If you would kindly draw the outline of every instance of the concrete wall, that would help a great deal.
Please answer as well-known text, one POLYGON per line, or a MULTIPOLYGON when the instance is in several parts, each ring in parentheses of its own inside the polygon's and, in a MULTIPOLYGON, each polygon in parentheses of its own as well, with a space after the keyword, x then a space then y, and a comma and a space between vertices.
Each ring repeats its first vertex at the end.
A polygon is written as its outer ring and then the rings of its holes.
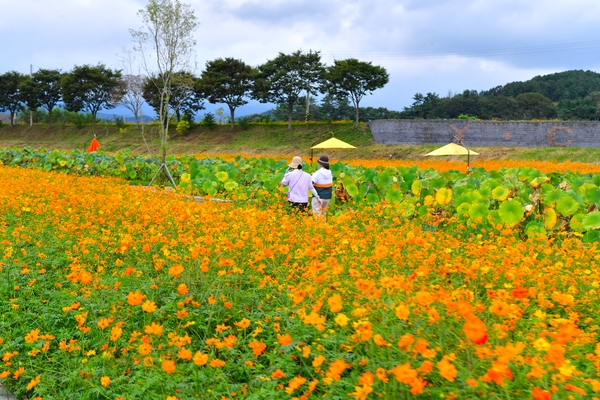
POLYGON ((473 146, 532 147, 587 147, 600 148, 600 122, 505 122, 454 120, 374 120, 369 123, 372 134, 377 143, 386 144, 448 144, 454 135, 463 140, 466 145, 473 146))

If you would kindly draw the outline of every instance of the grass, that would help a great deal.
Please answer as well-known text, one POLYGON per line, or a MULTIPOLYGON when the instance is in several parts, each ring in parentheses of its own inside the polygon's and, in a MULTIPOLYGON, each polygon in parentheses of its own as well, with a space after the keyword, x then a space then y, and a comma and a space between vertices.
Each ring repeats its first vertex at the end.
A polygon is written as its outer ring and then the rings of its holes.
MULTIPOLYGON (((356 150, 328 150, 328 155, 334 159, 367 159, 380 158, 403 159, 423 159, 423 155, 439 146, 432 145, 385 145, 376 143, 370 133, 368 124, 363 123, 357 128, 350 122, 326 124, 322 123, 304 123, 298 122, 288 131, 285 123, 252 124, 246 131, 238 127, 232 131, 228 125, 219 125, 211 129, 197 125, 185 134, 176 133, 174 125, 170 130, 169 147, 169 154, 240 154, 289 156, 294 155, 309 156, 311 144, 329 138, 332 134, 337 138, 357 146, 356 150)), ((123 132, 113 124, 100 124, 95 127, 88 126, 80 129, 70 125, 58 125, 51 128, 46 125, 8 127, 7 125, 0 126, 0 147, 22 147, 26 146, 68 150, 85 149, 95 133, 105 151, 112 152, 128 149, 137 154, 158 153, 160 143, 158 125, 148 125, 144 128, 148 148, 142 139, 141 130, 133 125, 129 125, 123 132)), ((556 147, 551 148, 474 147, 471 149, 480 153, 479 159, 499 159, 557 161, 576 161, 596 164, 600 158, 600 149, 556 147)))

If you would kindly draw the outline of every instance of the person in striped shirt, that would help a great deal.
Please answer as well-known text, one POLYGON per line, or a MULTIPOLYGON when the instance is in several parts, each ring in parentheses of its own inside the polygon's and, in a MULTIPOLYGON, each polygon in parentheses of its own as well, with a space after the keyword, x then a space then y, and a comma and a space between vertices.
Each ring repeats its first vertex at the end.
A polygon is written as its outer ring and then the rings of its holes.
POLYGON ((313 197, 312 204, 313 215, 325 217, 328 207, 332 197, 333 185, 333 178, 332 173, 329 168, 329 158, 325 155, 321 155, 317 161, 320 167, 317 171, 312 174, 312 183, 318 194, 317 198, 313 197))

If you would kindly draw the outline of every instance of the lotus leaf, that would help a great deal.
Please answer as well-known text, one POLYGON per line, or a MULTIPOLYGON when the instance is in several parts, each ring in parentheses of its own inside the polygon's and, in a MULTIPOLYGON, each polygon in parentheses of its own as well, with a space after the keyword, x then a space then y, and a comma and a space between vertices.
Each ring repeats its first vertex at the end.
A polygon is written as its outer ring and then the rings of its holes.
POLYGON ((502 186, 498 186, 492 190, 492 194, 493 198, 499 201, 504 201, 508 198, 510 194, 510 190, 502 186))
POLYGON ((215 174, 215 175, 218 180, 222 182, 226 182, 229 178, 229 176, 227 172, 223 171, 220 171, 215 174))
POLYGON ((543 226, 539 224, 539 223, 535 221, 531 221, 526 225, 525 230, 526 235, 530 238, 547 237, 547 233, 543 226))
POLYGON ((411 185, 411 190, 414 196, 419 196, 420 192, 421 192, 422 184, 420 180, 414 180, 411 185))
POLYGON ((524 210, 523 206, 519 201, 515 200, 508 200, 500 204, 498 212, 503 223, 512 225, 520 222, 524 215, 524 210))
POLYGON ((546 176, 539 176, 532 180, 529 184, 531 187, 536 188, 540 187, 541 185, 550 181, 550 178, 546 176))
POLYGON ((475 221, 480 220, 478 219, 484 220, 486 219, 489 213, 489 209, 488 208, 485 204, 481 203, 474 203, 469 207, 468 212, 469 215, 471 219, 475 221))
POLYGON ((592 211, 583 217, 582 221, 582 225, 585 230, 595 230, 600 229, 600 211, 592 211))
POLYGON ((369 203, 378 203, 380 200, 378 195, 374 193, 368 193, 366 197, 366 201, 369 203))
POLYGON ((239 185, 238 183, 232 180, 227 180, 229 181, 225 182, 224 187, 227 191, 231 191, 238 187, 239 185))
POLYGON ((391 188, 386 194, 386 200, 390 203, 395 204, 400 203, 403 199, 403 195, 401 191, 397 189, 391 188))
POLYGON ((457 208, 456 206, 456 214, 459 218, 463 219, 467 219, 469 216, 469 211, 471 204, 466 202, 462 202, 457 208))
POLYGON ((452 189, 443 187, 438 190, 436 194, 435 198, 438 203, 443 206, 449 204, 452 199, 452 189))
POLYGON ((558 220, 556 211, 552 208, 546 208, 545 212, 544 213, 544 228, 547 230, 552 230, 554 229, 556 225, 558 220))
POLYGON ((571 219, 569 223, 570 228, 575 231, 580 232, 584 232, 587 230, 583 225, 582 223, 583 219, 586 215, 587 214, 579 213, 574 215, 571 219))
POLYGON ((580 204, 576 200, 570 196, 566 195, 557 200, 556 205, 556 211, 560 213, 561 215, 566 216, 570 216, 576 213, 580 209, 580 204))

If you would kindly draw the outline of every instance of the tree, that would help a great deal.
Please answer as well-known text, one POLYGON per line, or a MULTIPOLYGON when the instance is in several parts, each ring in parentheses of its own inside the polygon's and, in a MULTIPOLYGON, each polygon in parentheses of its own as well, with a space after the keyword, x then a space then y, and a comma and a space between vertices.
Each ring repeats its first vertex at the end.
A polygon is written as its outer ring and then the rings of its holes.
POLYGON ((523 93, 517 96, 515 100, 522 112, 523 117, 526 119, 541 119, 554 118, 556 115, 556 108, 550 99, 539 93, 523 93))
POLYGON ((330 94, 326 94, 321 101, 320 110, 322 114, 331 120, 345 120, 353 118, 354 111, 353 107, 349 103, 349 99, 346 97, 335 96, 330 94))
POLYGON ((26 80, 23 86, 23 92, 27 100, 28 107, 31 111, 35 111, 38 107, 42 107, 46 109, 48 113, 48 118, 49 126, 52 127, 53 125, 52 111, 61 100, 61 82, 63 74, 60 70, 40 69, 32 74, 31 78, 26 80))
POLYGON ((155 82, 160 97, 158 115, 161 122, 161 148, 162 162, 158 172, 164 170, 173 185, 176 185, 166 166, 166 160, 169 120, 171 114, 169 108, 175 74, 181 71, 189 71, 195 43, 193 33, 198 25, 193 11, 189 4, 183 4, 178 0, 150 0, 146 7, 138 11, 138 15, 142 21, 142 27, 138 30, 129 30, 136 45, 134 49, 141 54, 144 67, 148 76, 154 76, 158 78, 155 82))
POLYGON ((143 95, 143 89, 146 79, 141 75, 138 67, 137 71, 134 71, 135 60, 136 60, 135 56, 130 49, 124 48, 121 62, 124 68, 125 72, 121 80, 123 96, 120 102, 121 105, 133 113, 136 121, 136 126, 140 126, 140 120, 143 115, 142 107, 145 101, 143 95))
POLYGON ((26 99, 22 91, 23 84, 27 81, 27 76, 16 71, 9 71, 0 76, 0 111, 8 111, 10 114, 10 123, 11 127, 14 126, 15 114, 24 106, 26 99))
POLYGON ((284 104, 288 110, 288 130, 291 129, 293 109, 302 91, 306 91, 308 95, 318 93, 325 70, 320 58, 320 52, 313 52, 303 53, 301 49, 289 55, 281 53, 275 58, 258 67, 258 71, 252 96, 261 102, 266 103, 284 104))
POLYGON ((220 58, 212 61, 208 61, 199 81, 199 89, 203 95, 211 104, 220 103, 224 103, 228 105, 230 112, 230 118, 231 128, 233 129, 235 125, 234 114, 236 108, 245 104, 248 102, 245 98, 253 88, 254 80, 256 72, 251 67, 240 60, 229 58, 222 59, 220 58))
POLYGON ((184 115, 188 120, 193 121, 194 115, 204 107, 200 93, 195 88, 195 83, 197 79, 194 75, 188 72, 179 72, 174 73, 170 81, 171 84, 169 88, 170 96, 167 98, 161 95, 159 88, 163 80, 161 76, 153 77, 148 78, 143 86, 143 96, 146 101, 155 111, 159 117, 167 118, 167 123, 174 115, 178 123, 184 115), (170 114, 161 114, 161 110, 170 110, 170 114))
POLYGON ((106 109, 115 108, 122 96, 121 74, 121 70, 112 70, 108 68, 103 64, 99 63, 98 65, 94 66, 89 65, 75 66, 71 72, 64 74, 61 83, 61 92, 65 108, 69 111, 79 112, 83 110, 88 111, 92 116, 92 125, 95 126, 96 116, 99 110, 106 109))
POLYGON ((332 66, 328 67, 325 77, 327 91, 333 94, 340 96, 349 97, 355 109, 355 123, 357 128, 359 121, 359 104, 361 100, 367 93, 372 94, 373 91, 382 87, 389 82, 389 75, 384 67, 374 66, 369 62, 362 62, 353 58, 344 60, 336 60, 332 66))

